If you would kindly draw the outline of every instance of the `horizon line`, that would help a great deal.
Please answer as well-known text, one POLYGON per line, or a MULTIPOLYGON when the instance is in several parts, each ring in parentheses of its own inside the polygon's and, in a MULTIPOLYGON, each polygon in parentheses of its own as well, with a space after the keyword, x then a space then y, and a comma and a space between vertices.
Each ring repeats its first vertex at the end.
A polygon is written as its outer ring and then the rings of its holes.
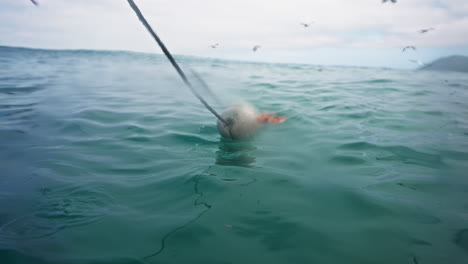
MULTIPOLYGON (((289 65, 306 66, 329 67, 341 67, 358 68, 381 69, 406 70, 401 68, 378 66, 368 66, 348 65, 332 64, 328 65, 324 65, 309 63, 280 62, 273 62, 257 61, 238 59, 230 59, 211 57, 207 57, 195 55, 178 54, 174 54, 174 56, 181 57, 185 57, 199 59, 214 60, 230 62, 239 63, 257 64, 278 65, 289 65)), ((110 52, 123 52, 140 54, 153 55, 158 55, 163 56, 163 53, 138 51, 131 50, 111 49, 103 49, 69 48, 39 48, 23 46, 16 46, 0 44, 0 48, 24 49, 28 50, 57 51, 69 52, 78 51, 110 52)), ((462 55, 449 55, 452 56, 464 56, 462 55)))

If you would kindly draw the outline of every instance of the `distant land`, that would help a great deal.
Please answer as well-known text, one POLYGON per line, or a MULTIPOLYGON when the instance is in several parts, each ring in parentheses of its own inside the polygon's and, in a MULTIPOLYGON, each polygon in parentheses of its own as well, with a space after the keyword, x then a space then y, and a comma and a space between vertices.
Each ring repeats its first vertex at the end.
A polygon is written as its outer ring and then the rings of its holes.
POLYGON ((451 56, 438 59, 434 61, 428 65, 421 67, 420 70, 427 70, 448 71, 452 71, 463 72, 468 73, 468 57, 459 55, 453 55, 455 56, 451 56))

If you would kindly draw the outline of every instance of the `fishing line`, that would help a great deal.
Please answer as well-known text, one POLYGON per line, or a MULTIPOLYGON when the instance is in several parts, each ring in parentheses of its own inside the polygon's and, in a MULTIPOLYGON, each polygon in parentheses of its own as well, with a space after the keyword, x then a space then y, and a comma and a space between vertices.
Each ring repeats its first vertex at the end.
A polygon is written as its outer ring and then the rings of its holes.
POLYGON ((200 75, 192 69, 191 70, 192 74, 194 75, 197 80, 205 90, 205 92, 209 93, 209 94, 216 102, 219 106, 223 106, 224 104, 215 94, 209 87, 206 82, 202 79, 200 75))
POLYGON ((202 205, 206 208, 201 212, 196 216, 196 217, 182 225, 178 227, 177 227, 168 233, 162 238, 161 242, 161 246, 158 251, 144 257, 145 260, 153 257, 161 253, 165 248, 166 244, 166 240, 172 235, 180 230, 185 228, 195 222, 199 219, 212 208, 212 205, 205 202, 199 200, 203 197, 204 193, 199 190, 198 186, 200 181, 200 177, 208 171, 211 167, 210 165, 205 171, 198 175, 193 178, 194 184, 194 193, 199 196, 196 199, 193 204, 195 206, 202 205))
POLYGON ((229 128, 231 127, 229 123, 218 114, 201 96, 193 87, 189 80, 188 80, 186 76, 173 57, 164 44, 160 39, 146 20, 141 12, 133 0, 127 0, 131 7, 147 30, 155 40, 158 44, 179 75, 183 81, 188 87, 195 97, 197 97, 202 104, 213 114, 229 128))

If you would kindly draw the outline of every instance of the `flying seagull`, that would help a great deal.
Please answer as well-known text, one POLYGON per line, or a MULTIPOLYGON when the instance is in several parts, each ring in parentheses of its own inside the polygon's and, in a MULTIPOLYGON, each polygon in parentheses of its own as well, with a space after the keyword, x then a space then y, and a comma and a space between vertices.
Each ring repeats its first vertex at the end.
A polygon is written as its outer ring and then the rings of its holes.
POLYGON ((413 49, 411 50, 416 51, 416 47, 412 46, 407 46, 403 48, 402 52, 405 52, 406 49, 413 49))
POLYGON ((219 43, 215 43, 217 44, 211 45, 211 48, 218 48, 216 47, 220 44, 219 43))
POLYGON ((35 0, 31 0, 31 1, 34 5, 38 6, 40 4, 35 0))
POLYGON ((434 28, 426 28, 428 29, 424 29, 417 31, 422 34, 423 34, 428 32, 432 30, 434 30, 434 28))
POLYGON ((417 64, 421 66, 429 66, 431 65, 422 62, 418 60, 411 60, 410 58, 409 62, 410 61, 417 64))
POLYGON ((255 45, 252 50, 254 51, 252 52, 255 52, 262 46, 258 45, 255 45))
POLYGON ((315 22, 310 22, 312 23, 301 23, 299 24, 306 28, 310 26, 310 25, 314 23, 315 22))
MULTIPOLYGON (((396 0, 390 0, 392 3, 396 3, 398 1, 396 0)), ((385 3, 389 1, 389 0, 382 0, 382 3, 385 3)))

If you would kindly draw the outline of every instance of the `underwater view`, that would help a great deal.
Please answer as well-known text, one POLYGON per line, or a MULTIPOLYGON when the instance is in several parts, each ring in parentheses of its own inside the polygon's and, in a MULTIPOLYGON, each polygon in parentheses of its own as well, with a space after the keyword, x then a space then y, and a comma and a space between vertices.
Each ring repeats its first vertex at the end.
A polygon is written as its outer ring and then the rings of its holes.
MULTIPOLYGON (((175 56, 185 71, 195 70, 212 89, 217 98, 199 90, 217 112, 238 102, 248 102, 262 112, 273 113, 288 118, 283 123, 265 126, 250 140, 233 141, 221 137, 216 128, 216 118, 191 94, 163 55, 131 52, 79 50, 64 51, 0 47, 0 263, 403 263, 416 264, 443 263, 468 263, 468 77, 465 73, 316 65, 255 63, 175 56)), ((197 82, 192 73, 188 79, 197 82)))

